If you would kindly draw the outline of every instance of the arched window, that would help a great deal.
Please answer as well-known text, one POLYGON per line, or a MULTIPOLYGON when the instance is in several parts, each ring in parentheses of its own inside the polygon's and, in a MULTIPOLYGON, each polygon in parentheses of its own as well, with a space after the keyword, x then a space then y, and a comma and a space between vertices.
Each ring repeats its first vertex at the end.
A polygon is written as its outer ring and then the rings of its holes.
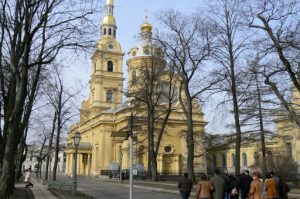
POLYGON ((113 62, 112 61, 108 61, 107 64, 107 71, 112 72, 113 72, 113 62))
POLYGON ((235 167, 236 165, 236 158, 235 154, 232 154, 231 156, 232 162, 232 166, 235 167))
POLYGON ((107 90, 106 97, 106 101, 109 102, 113 102, 113 91, 111 90, 107 90))
POLYGON ((260 153, 256 152, 254 154, 254 161, 256 164, 259 163, 259 154, 260 153))
POLYGON ((114 28, 113 33, 114 33, 113 36, 116 37, 116 30, 114 28))
POLYGON ((107 33, 106 28, 104 28, 103 33, 105 35, 106 35, 106 31, 107 33))
POLYGON ((243 166, 247 166, 247 154, 246 153, 242 153, 242 156, 243 166))
POLYGON ((217 160, 216 155, 213 155, 213 167, 216 167, 217 165, 217 160))
POLYGON ((109 30, 108 34, 111 35, 112 33, 112 29, 110 27, 109 30))
POLYGON ((132 72, 132 82, 133 84, 136 83, 137 79, 136 75, 136 71, 134 69, 132 72))
POLYGON ((224 154, 222 154, 222 167, 226 167, 227 165, 226 159, 226 155, 224 154))

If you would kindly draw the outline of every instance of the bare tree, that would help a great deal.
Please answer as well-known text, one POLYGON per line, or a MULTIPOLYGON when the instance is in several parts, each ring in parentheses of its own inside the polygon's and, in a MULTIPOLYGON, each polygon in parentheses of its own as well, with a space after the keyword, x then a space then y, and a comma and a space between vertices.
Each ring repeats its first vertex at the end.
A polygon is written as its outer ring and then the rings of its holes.
MULTIPOLYGON (((56 121, 56 135, 54 155, 54 163, 52 171, 52 180, 56 180, 56 174, 58 162, 58 156, 60 148, 60 140, 63 126, 68 122, 75 116, 77 115, 77 109, 74 109, 74 104, 72 104, 72 101, 79 92, 75 92, 73 93, 69 92, 64 83, 62 79, 61 74, 63 74, 62 70, 60 70, 58 65, 54 67, 54 73, 52 78, 48 82, 48 86, 46 87, 47 91, 47 96, 50 104, 53 108, 55 113, 56 118, 53 119, 53 124, 54 126, 56 121)), ((52 127, 52 132, 54 129, 52 127)), ((51 140, 48 141, 52 142, 51 140)))
POLYGON ((0 21, 1 25, 0 40, 0 79, 1 99, 4 109, 4 125, 1 137, 0 178, 0 198, 7 198, 9 190, 9 185, 13 176, 15 153, 21 137, 28 122, 31 112, 36 93, 37 86, 40 79, 41 70, 45 70, 45 66, 53 61, 59 53, 64 49, 79 48, 91 46, 92 41, 87 36, 95 32, 92 29, 94 26, 88 18, 93 12, 94 5, 88 4, 93 2, 84 1, 80 3, 68 0, 52 0, 48 1, 38 0, 21 0, 11 1, 3 0, 1 3, 0 21), (31 85, 30 95, 28 95, 28 89, 29 81, 32 81, 31 85))
POLYGON ((187 168, 190 178, 194 180, 194 145, 195 143, 193 121, 192 114, 193 116, 193 104, 196 98, 205 91, 209 89, 213 84, 208 84, 196 85, 200 87, 192 89, 196 74, 201 71, 201 67, 208 58, 213 48, 213 41, 212 28, 205 19, 195 14, 188 15, 188 16, 173 10, 168 10, 159 14, 159 19, 165 28, 165 32, 161 31, 158 35, 158 40, 163 47, 167 61, 175 70, 179 77, 179 100, 187 121, 187 129, 186 142, 188 151, 187 168))
POLYGON ((242 79, 240 76, 242 65, 241 57, 245 51, 246 37, 247 39, 245 32, 242 32, 243 28, 240 25, 242 13, 243 1, 241 0, 219 0, 213 5, 212 5, 208 12, 207 17, 213 22, 217 32, 217 42, 218 47, 213 56, 214 60, 221 66, 221 68, 218 74, 223 77, 225 81, 220 82, 220 89, 224 91, 230 96, 230 101, 232 105, 234 117, 234 124, 236 133, 235 154, 235 174, 240 174, 240 158, 241 136, 242 132, 241 129, 240 116, 240 112, 239 107, 241 102, 240 100, 241 98, 239 86, 242 79))
POLYGON ((145 57, 141 68, 136 71, 140 75, 137 77, 134 76, 130 83, 131 87, 126 94, 131 100, 133 107, 140 107, 136 110, 146 110, 141 113, 136 114, 145 114, 147 123, 148 137, 147 135, 148 143, 148 177, 152 176, 152 180, 156 181, 158 179, 157 172, 157 156, 161 141, 170 115, 174 108, 173 105, 177 100, 178 94, 173 70, 167 67, 165 62, 163 59, 162 49, 154 44, 148 47, 151 53, 146 59, 145 57))
POLYGON ((299 53, 300 47, 299 43, 300 39, 299 37, 300 31, 299 13, 300 15, 299 4, 300 2, 297 0, 278 1, 266 0, 261 1, 254 1, 249 2, 249 9, 248 21, 249 27, 257 29, 262 31, 264 39, 266 40, 264 48, 266 52, 272 54, 279 59, 285 70, 288 74, 292 82, 296 89, 300 92, 299 63, 299 53))
POLYGON ((252 61, 251 58, 248 62, 248 66, 244 72, 243 71, 243 76, 246 81, 246 92, 244 92, 243 103, 240 108, 241 118, 241 125, 247 129, 251 132, 256 132, 260 134, 261 149, 262 157, 262 168, 263 174, 265 177, 267 170, 266 146, 266 142, 265 142, 268 131, 266 129, 272 125, 274 120, 276 116, 276 112, 280 107, 280 103, 272 91, 268 86, 264 84, 265 77, 264 76, 264 71, 265 67, 260 62, 261 58, 257 54, 252 61))
POLYGON ((299 18, 300 6, 299 1, 295 0, 279 1, 264 0, 262 1, 249 1, 246 8, 250 8, 245 13, 247 18, 246 22, 249 27, 258 31, 259 39, 260 43, 257 43, 265 57, 266 57, 264 61, 271 65, 265 72, 265 83, 270 86, 274 93, 287 111, 290 118, 295 122, 298 127, 300 127, 300 121, 297 115, 295 108, 285 94, 286 89, 282 89, 282 79, 289 77, 290 81, 295 89, 295 92, 300 92, 299 69, 299 49, 300 51, 299 42, 300 27, 299 18))

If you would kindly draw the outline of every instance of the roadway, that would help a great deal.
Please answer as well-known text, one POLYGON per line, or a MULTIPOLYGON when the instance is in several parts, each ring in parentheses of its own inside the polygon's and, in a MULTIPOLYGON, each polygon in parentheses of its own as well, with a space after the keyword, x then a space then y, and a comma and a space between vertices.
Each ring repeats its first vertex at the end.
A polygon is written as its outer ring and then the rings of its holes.
MULTIPOLYGON (((110 198, 119 199, 128 199, 129 197, 129 188, 127 184, 109 183, 100 179, 83 177, 79 176, 78 179, 78 190, 93 196, 97 199, 112 199, 110 198)), ((179 196, 179 191, 178 194, 170 193, 157 192, 143 189, 133 188, 133 199, 171 199, 178 198, 179 196)), ((59 180, 70 181, 71 181, 71 178, 67 177, 63 177, 61 175, 59 180)))

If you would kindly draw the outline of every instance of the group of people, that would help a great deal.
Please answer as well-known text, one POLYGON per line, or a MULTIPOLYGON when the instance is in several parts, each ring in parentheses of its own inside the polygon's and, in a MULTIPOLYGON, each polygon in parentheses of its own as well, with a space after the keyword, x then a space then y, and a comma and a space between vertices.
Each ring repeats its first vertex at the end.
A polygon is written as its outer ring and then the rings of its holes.
MULTIPOLYGON (((215 174, 209 180, 206 175, 202 175, 198 183, 196 193, 196 199, 238 199, 241 194, 241 199, 288 199, 287 194, 289 191, 289 187, 283 178, 279 177, 273 172, 267 173, 265 181, 263 181, 261 176, 259 172, 253 172, 251 177, 248 170, 242 170, 241 175, 237 176, 224 174, 225 175, 220 174, 219 170, 215 169, 215 174)), ((184 172, 184 177, 179 181, 178 186, 180 193, 182 199, 188 199, 190 195, 193 185, 192 181, 188 178, 188 174, 184 172)))

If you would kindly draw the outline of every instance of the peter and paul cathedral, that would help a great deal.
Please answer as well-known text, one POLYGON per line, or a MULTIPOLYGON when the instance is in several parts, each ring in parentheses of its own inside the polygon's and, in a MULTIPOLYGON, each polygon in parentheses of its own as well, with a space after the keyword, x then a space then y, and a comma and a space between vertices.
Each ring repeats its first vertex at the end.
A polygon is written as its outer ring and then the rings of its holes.
MULTIPOLYGON (((79 146, 77 162, 77 174, 87 176, 93 176, 106 175, 108 171, 121 167, 124 169, 129 169, 129 142, 122 130, 128 128, 129 118, 133 111, 131 99, 123 97, 123 84, 124 78, 122 69, 124 52, 122 51, 121 46, 117 39, 117 27, 116 20, 114 16, 114 5, 113 0, 107 0, 105 5, 106 9, 106 13, 102 21, 100 29, 100 40, 96 43, 96 47, 92 57, 92 71, 91 78, 89 82, 90 87, 89 98, 82 102, 80 110, 80 120, 77 124, 72 125, 67 137, 67 151, 66 175, 72 175, 75 150, 72 137, 73 138, 76 132, 80 132, 81 140, 79 146)), ((185 116, 179 102, 172 105, 176 107, 175 111, 171 112, 158 152, 157 159, 157 164, 158 172, 163 173, 168 173, 179 174, 187 170, 186 165, 187 157, 186 134, 187 125, 185 116)), ((146 18, 140 29, 140 42, 135 46, 126 52, 127 56, 128 86, 125 90, 133 91, 137 88, 133 81, 143 73, 143 65, 151 60, 151 56, 155 53, 156 64, 161 64, 161 69, 165 63, 163 52, 152 40, 152 26, 146 18)), ((194 166, 195 171, 204 172, 205 164, 203 153, 200 149, 203 143, 204 128, 206 124, 203 118, 203 114, 200 106, 194 102, 194 112, 193 116, 194 122, 195 154, 194 166)), ((148 151, 147 126, 146 123, 136 130, 137 141, 134 144, 134 157, 133 161, 135 165, 139 165, 140 170, 147 170, 148 162, 148 151)), ((140 107, 137 116, 141 122, 146 119, 144 114, 138 114, 146 111, 145 107, 140 107)))

